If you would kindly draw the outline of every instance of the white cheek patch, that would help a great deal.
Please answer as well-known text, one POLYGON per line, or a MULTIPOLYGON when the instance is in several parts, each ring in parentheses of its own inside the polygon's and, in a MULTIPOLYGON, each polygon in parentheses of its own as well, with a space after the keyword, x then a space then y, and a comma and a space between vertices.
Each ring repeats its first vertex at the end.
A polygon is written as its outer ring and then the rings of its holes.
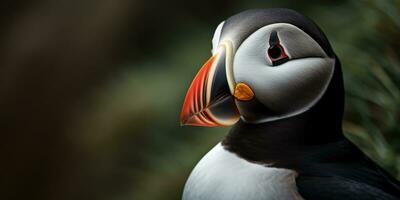
POLYGON ((334 60, 329 58, 305 58, 287 62, 278 67, 269 67, 253 65, 254 68, 237 72, 241 75, 235 77, 236 81, 248 83, 252 88, 256 96, 256 98, 269 108, 278 113, 280 113, 284 116, 290 113, 298 113, 299 111, 306 110, 313 105, 321 97, 327 86, 331 77, 333 70, 334 60))
POLYGON ((212 41, 212 49, 211 51, 213 55, 214 55, 218 47, 223 26, 225 22, 226 21, 224 21, 220 23, 217 27, 214 34, 212 41))
POLYGON ((265 122, 297 115, 307 110, 315 104, 322 96, 326 90, 332 77, 335 64, 334 59, 328 57, 319 45, 313 39, 300 29, 292 25, 282 23, 265 26, 248 37, 237 50, 234 60, 233 69, 234 78, 236 83, 243 82, 248 84, 253 90, 255 94, 255 98, 268 108, 278 114, 275 116, 270 116, 266 119, 259 119, 253 123, 265 122), (277 31, 280 41, 286 52, 289 56, 290 60, 280 65, 272 66, 270 60, 266 57, 266 52, 269 47, 268 41, 270 34, 273 30, 277 31))

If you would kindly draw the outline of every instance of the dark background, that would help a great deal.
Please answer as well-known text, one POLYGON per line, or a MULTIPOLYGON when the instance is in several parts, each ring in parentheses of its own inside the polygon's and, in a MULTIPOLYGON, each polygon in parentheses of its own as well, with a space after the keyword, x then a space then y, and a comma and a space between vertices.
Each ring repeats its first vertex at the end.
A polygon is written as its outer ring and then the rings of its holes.
POLYGON ((186 90, 201 64, 210 56, 211 40, 215 28, 221 21, 238 12, 251 8, 284 7, 292 8, 315 20, 327 35, 342 62, 346 89, 346 110, 344 126, 347 136, 382 166, 395 176, 400 179, 400 105, 400 1, 357 1, 292 1, 286 0, 206 1, 84 0, 30 1, 14 0, 1 1, 0 14, 0 175, 0 199, 58 199, 132 199, 136 200, 179 199, 185 180, 198 160, 225 135, 228 128, 179 127, 179 113, 186 90))

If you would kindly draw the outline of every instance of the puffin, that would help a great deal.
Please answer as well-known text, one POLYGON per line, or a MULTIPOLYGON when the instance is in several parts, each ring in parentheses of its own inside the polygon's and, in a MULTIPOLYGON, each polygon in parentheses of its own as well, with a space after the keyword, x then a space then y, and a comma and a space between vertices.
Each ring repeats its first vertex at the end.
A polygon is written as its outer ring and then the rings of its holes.
POLYGON ((357 200, 389 200, 400 199, 400 182, 374 162, 343 135, 342 122, 344 107, 344 88, 341 64, 324 33, 312 20, 293 10, 281 8, 247 10, 230 17, 219 24, 215 31, 212 41, 212 56, 200 69, 190 85, 183 103, 180 119, 181 125, 188 125, 213 127, 217 126, 232 127, 227 135, 201 159, 192 171, 184 186, 182 200, 298 200, 303 199, 334 200, 338 199, 357 200))

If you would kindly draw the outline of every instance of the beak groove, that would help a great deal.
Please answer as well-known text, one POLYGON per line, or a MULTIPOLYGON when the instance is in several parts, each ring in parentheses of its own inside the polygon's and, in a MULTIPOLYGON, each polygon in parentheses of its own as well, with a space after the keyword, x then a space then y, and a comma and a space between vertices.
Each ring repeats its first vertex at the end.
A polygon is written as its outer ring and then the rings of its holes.
POLYGON ((219 126, 228 126, 234 124, 239 118, 239 114, 235 104, 234 99, 230 92, 226 74, 226 56, 224 48, 220 48, 218 52, 209 59, 201 68, 193 80, 189 88, 185 98, 180 116, 181 125, 210 126, 208 127, 219 126))

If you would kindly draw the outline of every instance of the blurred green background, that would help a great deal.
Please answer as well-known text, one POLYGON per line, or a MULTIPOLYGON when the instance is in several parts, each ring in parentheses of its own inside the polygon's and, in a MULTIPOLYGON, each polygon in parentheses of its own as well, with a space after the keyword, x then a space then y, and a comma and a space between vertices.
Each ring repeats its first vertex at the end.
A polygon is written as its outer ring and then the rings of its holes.
POLYGON ((324 31, 342 62, 346 89, 346 109, 344 126, 347 136, 376 161, 396 177, 400 178, 400 48, 400 0, 374 1, 370 0, 332 1, 246 0, 199 1, 91 0, 24 1, 20 0, 4 0, 0 9, 0 131, 1 135, 0 146, 0 199, 97 199, 138 200, 179 199, 186 179, 198 160, 228 132, 226 128, 179 127, 179 113, 186 90, 201 64, 210 56, 211 40, 214 30, 219 23, 231 15, 250 8, 286 7, 294 9, 313 19, 324 31))

